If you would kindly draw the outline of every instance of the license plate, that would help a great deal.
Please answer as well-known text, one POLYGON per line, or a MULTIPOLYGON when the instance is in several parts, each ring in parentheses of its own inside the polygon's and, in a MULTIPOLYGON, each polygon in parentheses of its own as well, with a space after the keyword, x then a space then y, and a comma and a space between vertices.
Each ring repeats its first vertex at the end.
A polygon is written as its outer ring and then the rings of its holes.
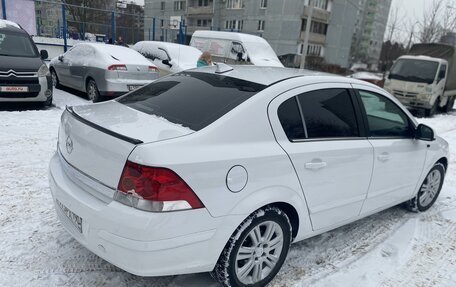
POLYGON ((24 92, 28 92, 28 87, 20 86, 2 86, 1 88, 0 86, 0 91, 3 92, 8 92, 17 93, 24 92))
POLYGON ((82 232, 82 218, 80 217, 70 210, 60 202, 57 199, 56 201, 57 203, 60 208, 65 215, 70 221, 77 229, 81 234, 82 232))
POLYGON ((137 89, 143 86, 139 85, 129 85, 128 87, 129 91, 132 91, 137 89))

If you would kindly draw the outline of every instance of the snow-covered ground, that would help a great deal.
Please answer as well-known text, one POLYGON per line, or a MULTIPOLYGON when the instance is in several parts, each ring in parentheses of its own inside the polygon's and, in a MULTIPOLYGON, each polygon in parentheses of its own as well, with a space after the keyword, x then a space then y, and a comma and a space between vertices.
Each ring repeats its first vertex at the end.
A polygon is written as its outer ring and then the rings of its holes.
MULTIPOLYGON (((17 111, 7 111, 0 106, 0 286, 199 286, 217 286, 208 274, 196 274, 170 277, 144 278, 128 274, 99 258, 82 247, 68 235, 56 218, 48 186, 47 173, 48 162, 55 150, 60 116, 65 106, 88 103, 85 99, 57 89, 55 96, 56 107, 44 110, 35 110, 31 107, 17 111)), ((450 143, 452 156, 447 178, 440 197, 433 208, 422 214, 410 213, 398 207, 393 208, 341 228, 293 245, 284 267, 270 286, 305 286, 322 287, 345 286, 389 286, 430 286, 451 287, 456 286, 456 171, 455 167, 456 149, 456 112, 450 115, 441 115, 420 121, 430 125, 450 143)))

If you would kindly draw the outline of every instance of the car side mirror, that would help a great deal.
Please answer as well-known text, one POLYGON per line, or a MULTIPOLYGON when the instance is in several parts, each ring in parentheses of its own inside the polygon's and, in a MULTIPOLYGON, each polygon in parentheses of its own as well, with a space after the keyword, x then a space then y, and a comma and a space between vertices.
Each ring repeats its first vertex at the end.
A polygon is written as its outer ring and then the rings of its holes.
POLYGON ((41 50, 40 52, 40 56, 42 60, 44 60, 48 59, 49 56, 47 50, 41 50))
POLYGON ((61 54, 58 58, 59 61, 62 62, 63 62, 64 56, 62 55, 61 54))
POLYGON ((166 60, 162 60, 162 62, 163 64, 168 66, 171 67, 172 67, 172 65, 168 59, 164 59, 166 60))
POLYGON ((420 123, 416 129, 415 136, 416 139, 426 141, 434 141, 435 139, 435 137, 434 132, 432 128, 428 126, 420 123))

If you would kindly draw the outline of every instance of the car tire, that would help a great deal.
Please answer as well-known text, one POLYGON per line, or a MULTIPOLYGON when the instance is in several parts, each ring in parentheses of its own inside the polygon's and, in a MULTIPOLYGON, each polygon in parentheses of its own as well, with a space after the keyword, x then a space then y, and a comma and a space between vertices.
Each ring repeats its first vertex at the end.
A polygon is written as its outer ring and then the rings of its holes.
POLYGON ((266 207, 256 211, 241 223, 227 243, 214 269, 211 274, 213 278, 224 286, 239 287, 247 286, 258 287, 267 285, 275 276, 282 266, 288 253, 292 238, 292 228, 288 217, 285 212, 275 207, 266 207))
POLYGON ((426 110, 426 116, 429 117, 433 117, 437 112, 439 108, 439 104, 440 102, 439 97, 435 102, 431 109, 426 110))
POLYGON ((56 72, 55 69, 51 68, 51 73, 52 83, 53 87, 58 89, 62 87, 61 86, 56 72))
POLYGON ((440 163, 436 163, 427 175, 424 181, 420 187, 418 192, 416 196, 410 200, 405 203, 406 208, 413 212, 423 212, 427 210, 434 204, 437 199, 439 195, 444 181, 445 173, 445 169, 444 165, 440 163))
POLYGON ((455 102, 456 96, 451 96, 453 97, 449 97, 447 103, 444 108, 444 112, 447 113, 451 112, 453 108, 455 102))
POLYGON ((89 79, 86 86, 86 92, 89 99, 90 100, 95 103, 101 101, 102 98, 101 97, 96 83, 95 80, 91 79, 89 79))
POLYGON ((52 96, 50 97, 45 101, 41 103, 41 105, 44 109, 45 108, 52 106, 53 98, 52 96))

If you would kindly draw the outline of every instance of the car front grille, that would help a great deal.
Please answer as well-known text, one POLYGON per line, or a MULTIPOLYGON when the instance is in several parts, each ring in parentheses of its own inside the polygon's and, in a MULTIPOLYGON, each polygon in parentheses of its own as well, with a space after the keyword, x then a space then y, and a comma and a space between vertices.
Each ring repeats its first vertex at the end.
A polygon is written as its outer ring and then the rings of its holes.
POLYGON ((400 97, 415 98, 418 94, 419 93, 406 92, 398 90, 394 90, 393 93, 396 96, 400 97))

